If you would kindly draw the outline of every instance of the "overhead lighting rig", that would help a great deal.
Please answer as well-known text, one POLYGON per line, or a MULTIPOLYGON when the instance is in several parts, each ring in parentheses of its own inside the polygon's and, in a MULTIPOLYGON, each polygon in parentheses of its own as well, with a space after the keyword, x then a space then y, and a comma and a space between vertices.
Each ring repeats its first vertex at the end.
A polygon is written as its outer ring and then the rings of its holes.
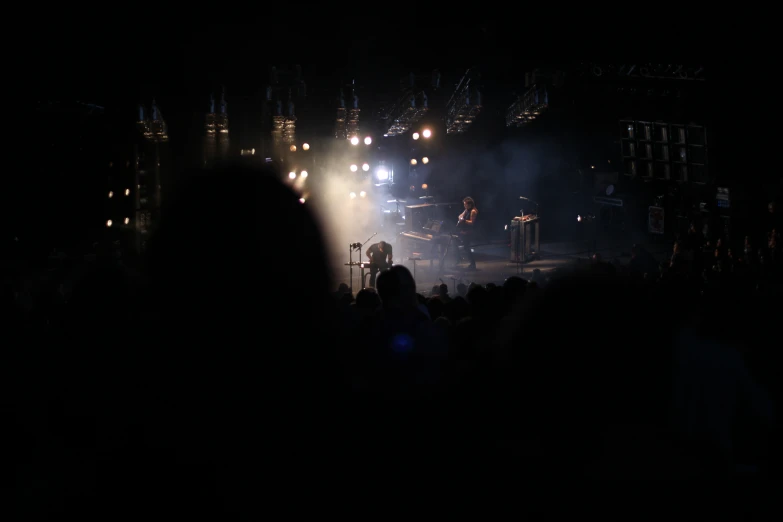
POLYGON ((137 126, 147 140, 151 142, 158 143, 168 142, 168 136, 167 125, 154 99, 152 105, 152 115, 148 118, 146 109, 143 105, 139 105, 139 119, 137 122, 137 126))
POLYGON ((628 64, 615 65, 611 64, 583 63, 581 67, 583 71, 586 70, 592 77, 621 77, 678 80, 689 80, 702 81, 706 80, 705 73, 705 67, 700 65, 672 64, 654 64, 650 63, 628 64))
POLYGON ((343 93, 341 88, 338 99, 338 103, 337 114, 335 122, 335 138, 340 139, 346 139, 348 136, 346 129, 346 120, 347 112, 343 93))
POLYGON ((482 108, 481 99, 481 94, 478 89, 474 84, 478 74, 472 73, 472 69, 468 69, 460 81, 446 107, 446 130, 447 134, 459 134, 464 132, 468 129, 479 114, 482 108))
POLYGON ((534 84, 508 108, 506 115, 506 123, 507 127, 521 127, 533 121, 547 109, 549 104, 548 95, 546 87, 540 87, 534 84))
POLYGON ((424 91, 415 92, 414 90, 410 89, 404 93, 392 107, 384 119, 388 121, 389 126, 383 136, 397 136, 408 132, 428 111, 428 97, 424 91))

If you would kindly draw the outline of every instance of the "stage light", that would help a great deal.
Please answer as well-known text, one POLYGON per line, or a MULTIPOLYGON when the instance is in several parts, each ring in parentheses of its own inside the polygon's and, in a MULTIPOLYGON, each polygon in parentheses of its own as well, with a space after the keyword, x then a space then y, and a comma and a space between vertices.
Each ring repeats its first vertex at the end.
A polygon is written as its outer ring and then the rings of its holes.
POLYGON ((291 179, 295 179, 296 177, 296 173, 294 172, 289 172, 289 178, 291 179))
POLYGON ((577 216, 577 221, 580 222, 582 221, 582 216, 580 215, 577 216))
POLYGON ((350 192, 349 196, 351 199, 355 199, 356 197, 356 193, 354 192, 350 192))
POLYGON ((425 129, 422 133, 423 137, 426 138, 430 138, 432 133, 431 132, 429 129, 425 129))
POLYGON ((111 227, 113 223, 112 220, 107 220, 106 225, 107 227, 111 227))
POLYGON ((251 150, 251 155, 255 155, 256 150, 253 147, 251 150))
POLYGON ((125 191, 125 195, 127 196, 130 195, 130 189, 126 189, 125 191))
POLYGON ((112 198, 114 194, 113 195, 113 191, 109 191, 108 196, 110 198, 112 198))
POLYGON ((302 171, 300 174, 302 178, 307 178, 308 176, 308 172, 306 171, 302 171))
POLYGON ((428 189, 428 185, 426 183, 421 185, 423 186, 421 187, 423 190, 427 190, 428 189))
POLYGON ((302 204, 306 203, 305 202, 305 198, 300 198, 299 201, 302 204))
POLYGON ((359 143, 359 138, 357 137, 352 137, 350 141, 351 144, 354 145, 358 145, 359 143))
POLYGON ((389 177, 389 172, 385 169, 378 169, 376 172, 376 176, 378 180, 387 180, 389 177))
POLYGON ((297 148, 295 145, 291 145, 290 147, 290 151, 293 152, 294 152, 298 149, 297 148))
POLYGON ((365 191, 361 191, 359 195, 363 198, 366 197, 367 193, 365 191))
POLYGON ((365 172, 369 171, 370 167, 369 164, 365 163, 362 166, 362 170, 365 172))
POLYGON ((124 220, 124 224, 128 225, 130 220, 127 216, 124 220))
POLYGON ((427 164, 429 161, 428 157, 423 157, 422 159, 422 163, 425 164, 427 164))
MULTIPOLYGON (((308 143, 304 143, 302 146, 302 148, 304 151, 308 151, 310 149, 310 145, 308 143)), ((253 151, 255 150, 254 148, 253 151)))
POLYGON ((412 134, 412 138, 415 140, 418 140, 420 136, 419 133, 415 132, 412 134))
POLYGON ((349 166, 351 167, 350 168, 351 172, 356 172, 358 169, 357 165, 353 164, 349 166))
POLYGON ((411 159, 410 162, 411 165, 415 165, 417 164, 417 160, 414 158, 415 159, 411 159))
POLYGON ((372 142, 372 138, 368 136, 364 140, 365 145, 370 145, 372 142))

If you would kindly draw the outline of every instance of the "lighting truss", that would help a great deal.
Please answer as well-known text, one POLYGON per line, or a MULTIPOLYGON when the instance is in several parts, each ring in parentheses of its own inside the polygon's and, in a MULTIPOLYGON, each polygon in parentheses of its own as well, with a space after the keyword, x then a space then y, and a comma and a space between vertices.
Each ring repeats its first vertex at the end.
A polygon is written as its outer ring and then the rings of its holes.
POLYGON ((482 108, 481 101, 481 95, 476 86, 470 84, 475 76, 471 74, 470 68, 460 81, 446 107, 446 130, 447 134, 459 134, 464 132, 468 129, 479 114, 482 108))
POLYGON ((215 103, 214 96, 210 96, 210 110, 205 119, 204 151, 204 158, 205 164, 211 162, 216 157, 216 122, 215 103))
POLYGON ((395 136, 403 134, 409 131, 429 110, 427 96, 423 90, 417 93, 412 90, 407 90, 398 100, 389 112, 387 118, 390 123, 388 128, 383 136, 395 136))
POLYGON ((227 104, 225 98, 225 91, 222 92, 219 111, 215 116, 215 124, 217 139, 218 154, 224 158, 228 155, 229 141, 229 121, 227 111, 227 104))
POLYGON ((655 64, 647 63, 614 65, 608 64, 589 63, 584 65, 592 76, 599 77, 605 76, 658 79, 681 80, 689 80, 702 81, 706 80, 705 73, 705 67, 700 65, 672 64, 655 64))
POLYGON ((545 111, 548 107, 548 94, 546 88, 533 85, 507 109, 506 117, 506 123, 507 127, 521 127, 533 121, 545 111))
POLYGON ((139 106, 139 119, 137 122, 137 127, 143 135, 146 140, 155 143, 162 143, 167 142, 169 138, 168 134, 167 125, 154 99, 152 105, 152 115, 148 118, 146 108, 142 105, 139 106))
POLYGON ((346 132, 348 137, 358 136, 359 132, 359 120, 360 110, 358 104, 358 96, 354 95, 352 107, 347 111, 347 121, 346 123, 347 127, 346 132))
POLYGON ((335 122, 335 138, 340 139, 345 139, 348 137, 346 129, 346 109, 344 104, 344 100, 341 95, 340 100, 340 104, 337 110, 337 114, 335 122))

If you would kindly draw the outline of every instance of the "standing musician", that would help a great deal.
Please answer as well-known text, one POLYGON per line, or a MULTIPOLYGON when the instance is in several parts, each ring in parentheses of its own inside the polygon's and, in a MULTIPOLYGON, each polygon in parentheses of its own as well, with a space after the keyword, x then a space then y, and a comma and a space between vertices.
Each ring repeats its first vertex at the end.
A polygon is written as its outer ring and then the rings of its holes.
MULTIPOLYGON (((460 241, 467 256, 470 263, 468 270, 476 270, 475 258, 471 249, 472 240, 475 232, 476 221, 478 213, 474 200, 470 197, 463 198, 464 211, 460 214, 457 225, 460 241)), ((460 261, 457 247, 457 261, 460 261)))
POLYGON ((393 254, 392 246, 384 241, 381 241, 370 246, 366 252, 366 254, 370 262, 370 287, 374 288, 375 286, 376 277, 379 271, 387 270, 392 266, 393 254))

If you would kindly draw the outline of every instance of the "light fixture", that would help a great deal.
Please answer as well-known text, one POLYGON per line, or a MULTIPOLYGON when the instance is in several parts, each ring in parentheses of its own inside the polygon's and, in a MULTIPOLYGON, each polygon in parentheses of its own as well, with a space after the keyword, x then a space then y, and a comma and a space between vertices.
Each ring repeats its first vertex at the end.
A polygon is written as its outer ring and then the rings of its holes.
POLYGON ((302 178, 307 178, 308 176, 308 172, 303 170, 300 174, 302 178))
POLYGON ((378 180, 387 180, 389 177, 389 172, 385 169, 381 168, 376 171, 376 176, 378 180))
POLYGON ((130 220, 129 217, 126 217, 124 220, 124 224, 128 225, 126 224, 128 224, 130 220))
POLYGON ((372 138, 368 136, 364 140, 365 145, 370 145, 372 142, 372 138))
POLYGON ((351 138, 350 143, 353 145, 358 145, 359 143, 359 138, 354 136, 354 137, 351 138))
POLYGON ((254 149, 256 148, 252 148, 251 151, 251 155, 255 155, 256 150, 254 149))
POLYGON ((424 190, 427 190, 428 189, 428 185, 425 183, 426 184, 422 184, 421 188, 424 190))
POLYGON ((429 161, 428 157, 423 157, 422 159, 422 163, 425 164, 427 164, 429 161))
POLYGON ((349 196, 351 199, 355 199, 356 198, 356 194, 355 192, 351 192, 350 191, 349 196))
POLYGON ((431 132, 429 129, 425 129, 422 133, 422 136, 425 138, 430 138, 432 133, 431 132))
POLYGON ((310 149, 310 145, 308 143, 304 143, 302 146, 302 148, 304 151, 308 151, 310 149))
POLYGON ((292 171, 293 172, 289 172, 289 178, 291 179, 295 179, 296 177, 296 173, 292 171))
POLYGON ((361 191, 359 194, 359 196, 363 198, 367 195, 365 191, 361 191))
POLYGON ((305 202, 305 198, 300 198, 299 201, 302 204, 306 203, 305 202))
POLYGON ((125 190, 125 194, 126 196, 130 195, 130 190, 129 188, 125 190))
POLYGON ((412 134, 412 138, 415 140, 418 140, 420 136, 419 137, 419 133, 415 132, 412 134))
POLYGON ((351 166, 350 164, 350 169, 352 172, 356 172, 358 169, 357 165, 353 164, 351 166))
POLYGON ((113 191, 109 191, 108 196, 110 198, 114 197, 113 196, 113 191))
POLYGON ((365 163, 362 166, 362 170, 365 172, 369 171, 370 167, 369 164, 365 163))
POLYGON ((111 227, 113 223, 111 219, 107 220, 106 225, 107 227, 111 227))
POLYGON ((295 152, 297 149, 295 145, 291 145, 290 147, 290 151, 293 152, 295 152))
POLYGON ((417 160, 414 158, 410 160, 410 164, 412 165, 416 165, 417 164, 417 160))

